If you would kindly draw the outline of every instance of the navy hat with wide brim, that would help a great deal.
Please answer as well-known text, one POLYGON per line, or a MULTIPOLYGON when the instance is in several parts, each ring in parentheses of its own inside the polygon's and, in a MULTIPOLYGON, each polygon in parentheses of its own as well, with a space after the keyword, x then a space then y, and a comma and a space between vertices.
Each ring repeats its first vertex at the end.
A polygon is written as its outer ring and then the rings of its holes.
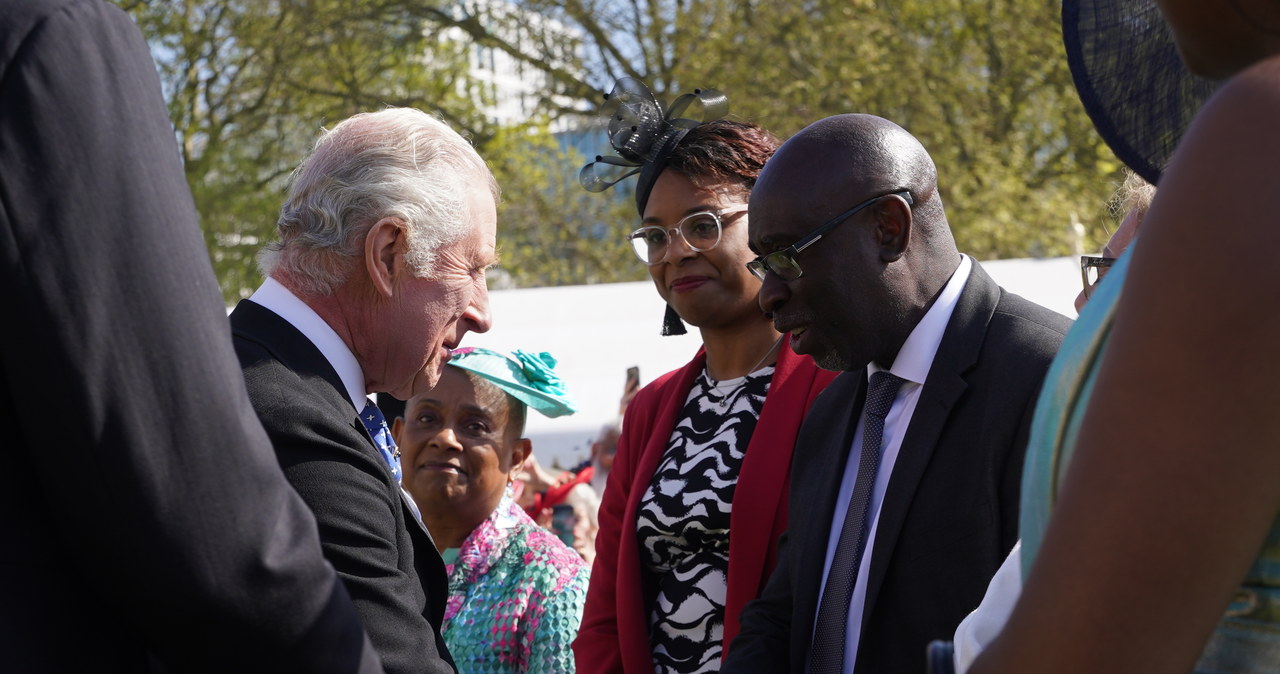
POLYGON ((1069 65, 1080 99, 1100 135, 1120 160, 1150 183, 1156 184, 1193 117, 1219 84, 1193 74, 1182 61, 1169 28, 1153 0, 1064 0, 1062 10, 1063 34, 1069 65))

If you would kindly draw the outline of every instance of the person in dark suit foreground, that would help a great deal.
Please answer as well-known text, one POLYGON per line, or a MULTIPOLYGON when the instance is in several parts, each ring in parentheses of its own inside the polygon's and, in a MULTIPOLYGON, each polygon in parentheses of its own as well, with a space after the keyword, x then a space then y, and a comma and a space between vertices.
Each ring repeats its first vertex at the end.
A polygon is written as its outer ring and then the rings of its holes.
POLYGON ((0 333, 0 423, 6 430, 0 491, 0 669, 15 672, 380 672, 379 663, 342 584, 322 557, 314 517, 285 480, 248 400, 225 323, 225 311, 205 247, 150 53, 140 32, 120 9, 102 0, 0 0, 0 270, 5 326, 0 333))
POLYGON ((484 270, 495 262, 496 186, 485 164, 466 141, 441 122, 417 110, 400 108, 356 115, 324 134, 296 172, 277 226, 279 238, 259 256, 266 281, 248 300, 241 301, 229 318, 251 399, 272 440, 284 473, 318 518, 324 553, 346 585, 387 672, 451 672, 455 670, 440 633, 447 591, 444 564, 414 505, 400 487, 399 460, 384 419, 367 394, 384 391, 404 400, 433 388, 452 350, 467 331, 485 332, 490 325, 484 270))
POLYGON ((977 600, 1016 539, 1022 457, 1038 388, 1070 320, 1000 289, 976 262, 958 252, 943 211, 934 163, 916 139, 892 122, 870 115, 842 115, 818 121, 790 139, 766 165, 750 201, 750 243, 759 256, 748 266, 764 279, 758 300, 798 353, 809 354, 824 368, 844 371, 815 402, 797 438, 790 486, 792 507, 777 566, 760 598, 747 606, 723 670, 734 672, 906 672, 923 670, 928 641, 948 637, 977 600))

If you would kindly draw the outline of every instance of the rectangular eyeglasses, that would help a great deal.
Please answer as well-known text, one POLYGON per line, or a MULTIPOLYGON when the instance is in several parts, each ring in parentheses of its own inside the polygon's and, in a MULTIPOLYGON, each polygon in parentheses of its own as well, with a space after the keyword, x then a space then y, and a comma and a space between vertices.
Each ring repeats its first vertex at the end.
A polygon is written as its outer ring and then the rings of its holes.
POLYGON ((838 215, 816 229, 788 248, 757 257, 746 265, 749 271, 759 279, 764 280, 767 272, 771 272, 784 281, 790 281, 803 277, 803 271, 795 259, 796 255, 821 240, 827 232, 865 208, 886 197, 897 196, 903 199, 909 207, 913 205, 914 201, 909 191, 903 190, 875 196, 854 206, 838 215))

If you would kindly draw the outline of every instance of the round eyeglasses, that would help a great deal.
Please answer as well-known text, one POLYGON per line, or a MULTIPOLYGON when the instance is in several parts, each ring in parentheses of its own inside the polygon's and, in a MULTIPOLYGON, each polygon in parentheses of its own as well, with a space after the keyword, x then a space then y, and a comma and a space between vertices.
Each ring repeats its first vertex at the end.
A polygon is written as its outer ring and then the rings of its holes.
POLYGON ((674 237, 676 233, 693 252, 705 252, 715 248, 721 240, 723 220, 726 216, 746 211, 745 206, 717 211, 704 211, 691 214, 681 219, 674 227, 646 226, 631 232, 626 238, 632 249, 640 260, 650 266, 660 264, 666 260, 674 237))

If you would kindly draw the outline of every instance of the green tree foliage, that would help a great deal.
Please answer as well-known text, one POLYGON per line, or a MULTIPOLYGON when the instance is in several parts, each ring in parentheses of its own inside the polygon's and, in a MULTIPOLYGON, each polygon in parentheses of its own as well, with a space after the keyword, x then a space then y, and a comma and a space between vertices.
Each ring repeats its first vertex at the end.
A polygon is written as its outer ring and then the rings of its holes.
POLYGON ((776 27, 786 40, 740 40, 727 33, 709 39, 732 46, 710 52, 722 55, 693 74, 701 79, 722 76, 743 86, 741 111, 790 134, 817 117, 851 111, 874 113, 899 122, 921 140, 934 157, 953 229, 962 248, 982 258, 1067 254, 1079 245, 1070 225, 1075 215, 1097 223, 1104 212, 1104 201, 1118 180, 1118 164, 1098 138, 1083 111, 1072 84, 1059 36, 1060 4, 1054 0, 827 0, 810 9, 830 18, 812 22, 794 7, 767 6, 749 16, 740 5, 728 9, 730 19, 713 25, 753 24, 753 31, 776 27))
POLYGON ((418 21, 390 7, 350 0, 172 0, 149 2, 120 2, 139 24, 152 47, 201 223, 224 294, 230 303, 247 294, 260 282, 255 263, 256 252, 271 238, 287 178, 321 128, 358 112, 396 104, 425 108, 472 134, 492 133, 471 100, 460 97, 457 80, 466 70, 464 47, 434 48, 431 60, 423 57, 429 40, 418 21))
MULTIPOLYGON (((761 123, 785 137, 820 117, 847 112, 869 112, 897 121, 919 138, 935 158, 951 223, 962 248, 982 258, 1067 254, 1082 246, 1071 224, 1076 217, 1092 224, 1084 248, 1101 240, 1106 198, 1119 180, 1118 163, 1095 134, 1076 97, 1061 44, 1058 0, 809 0, 794 3, 763 0, 528 0, 520 4, 580 30, 577 47, 584 65, 579 71, 554 70, 546 104, 553 113, 565 111, 564 99, 583 98, 595 103, 620 75, 641 78, 664 100, 698 86, 716 87, 729 94, 734 115, 761 123)), ((543 55, 503 37, 505 29, 486 16, 485 4, 429 3, 420 10, 430 22, 457 27, 481 44, 493 45, 537 68, 543 55)))
POLYGON ((473 139, 504 187, 499 213, 503 278, 516 285, 583 283, 644 278, 619 240, 637 221, 626 194, 589 194, 577 187, 575 175, 589 155, 608 149, 602 130, 571 147, 547 129, 580 126, 618 76, 645 80, 664 101, 696 86, 716 87, 729 94, 733 115, 762 123, 784 137, 823 116, 856 110, 894 119, 919 137, 935 158, 952 226, 962 248, 982 258, 1066 254, 1080 245, 1069 225, 1075 217, 1091 225, 1084 248, 1094 247, 1103 235, 1104 201, 1118 179, 1118 164, 1094 133, 1076 97, 1060 45, 1057 0, 515 0, 270 0, 115 0, 133 15, 151 41, 206 238, 228 302, 252 290, 259 281, 253 255, 271 235, 288 174, 322 127, 360 111, 407 104, 436 114, 473 139), (510 55, 543 90, 527 120, 500 129, 484 112, 496 91, 468 73, 471 61, 485 50, 510 55))
POLYGON ((499 209, 499 275, 515 286, 569 285, 639 280, 646 277, 644 268, 620 239, 623 233, 637 227, 634 207, 624 192, 607 196, 587 192, 578 184, 577 169, 586 161, 581 153, 560 144, 544 126, 524 126, 501 131, 482 149, 504 193, 499 209))

